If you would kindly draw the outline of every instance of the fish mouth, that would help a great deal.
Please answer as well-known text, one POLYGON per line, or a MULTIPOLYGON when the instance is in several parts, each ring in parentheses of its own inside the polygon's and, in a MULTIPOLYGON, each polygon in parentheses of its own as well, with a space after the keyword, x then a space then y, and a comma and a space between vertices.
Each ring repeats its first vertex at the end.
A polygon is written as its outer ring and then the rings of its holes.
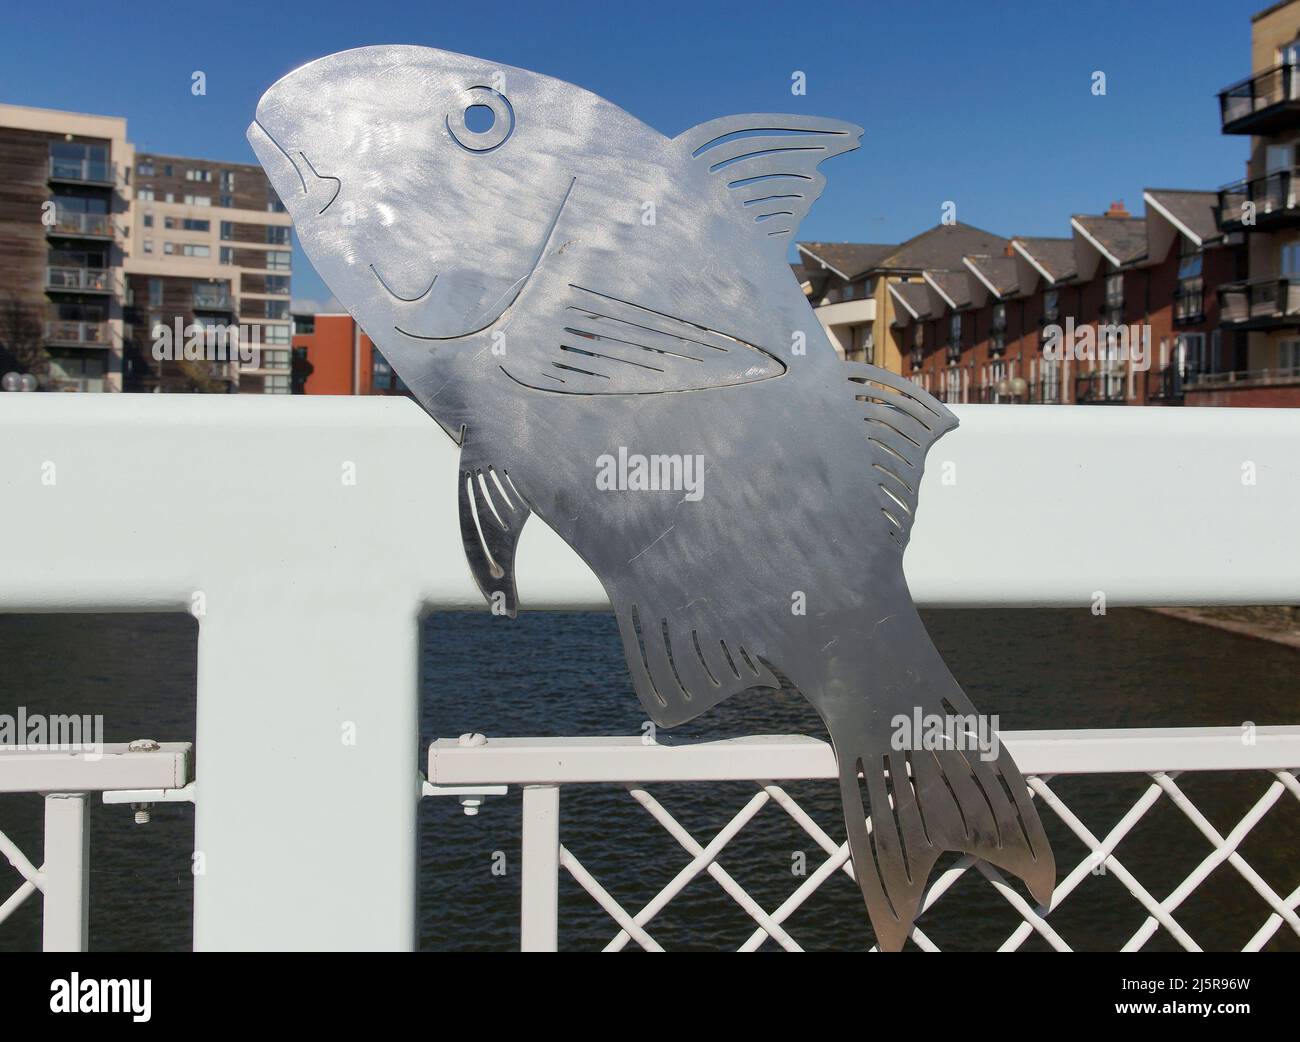
MULTIPOLYGON (((417 333, 394 324, 395 332, 412 339, 423 341, 448 341, 470 336, 485 330, 500 320, 518 298, 525 286, 541 265, 576 183, 576 176, 572 178, 547 228, 535 257, 527 272, 504 290, 495 301, 470 323, 468 328, 456 333, 434 335, 417 333)), ((412 303, 422 300, 431 293, 438 278, 436 272, 425 291, 416 297, 403 297, 392 290, 372 263, 370 269, 386 292, 399 303, 412 303)))

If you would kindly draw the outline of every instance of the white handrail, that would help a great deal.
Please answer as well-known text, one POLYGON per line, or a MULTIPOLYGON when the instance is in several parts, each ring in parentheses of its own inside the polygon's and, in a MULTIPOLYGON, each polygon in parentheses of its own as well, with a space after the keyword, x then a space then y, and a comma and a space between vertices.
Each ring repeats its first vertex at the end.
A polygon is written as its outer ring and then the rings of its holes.
MULTIPOLYGON (((418 620, 423 611, 483 608, 460 549, 454 446, 412 401, 390 398, 0 394, 0 611, 191 610, 199 620, 197 744, 204 752, 203 794, 196 808, 196 844, 209 866, 194 886, 196 948, 409 948, 415 944, 416 810, 420 790, 406 755, 418 738, 418 620)), ((917 603, 930 606, 1263 603, 1300 602, 1300 557, 1293 548, 1300 520, 1300 412, 1289 410, 966 406, 955 408, 963 424, 931 452, 906 569, 917 603)), ((519 552, 519 589, 525 608, 604 608, 607 600, 593 574, 535 517, 526 525, 519 552)))

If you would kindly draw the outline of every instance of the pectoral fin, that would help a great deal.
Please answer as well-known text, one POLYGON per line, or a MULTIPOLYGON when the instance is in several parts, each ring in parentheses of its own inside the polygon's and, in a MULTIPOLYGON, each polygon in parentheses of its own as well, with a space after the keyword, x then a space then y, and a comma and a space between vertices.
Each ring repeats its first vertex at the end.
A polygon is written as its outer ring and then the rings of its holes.
POLYGON ((464 552, 476 582, 495 613, 515 617, 517 613, 517 595, 514 572, 515 552, 524 524, 531 513, 505 470, 472 446, 471 435, 467 433, 462 443, 458 481, 459 518, 464 552))

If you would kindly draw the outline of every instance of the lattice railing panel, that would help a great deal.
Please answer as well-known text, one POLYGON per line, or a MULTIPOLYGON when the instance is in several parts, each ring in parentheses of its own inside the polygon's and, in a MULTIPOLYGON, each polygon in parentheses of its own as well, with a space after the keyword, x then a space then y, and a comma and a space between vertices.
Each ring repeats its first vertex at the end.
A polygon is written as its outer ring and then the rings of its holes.
MULTIPOLYGON (((1300 886, 1280 894, 1239 851, 1244 841, 1280 802, 1300 799, 1295 770, 1253 771, 1263 783, 1249 808, 1226 833, 1216 828, 1179 783, 1177 773, 1156 771, 1146 775, 1149 782, 1118 820, 1104 832, 1091 829, 1053 788, 1051 775, 1029 776, 1026 781, 1042 812, 1049 809, 1080 845, 1085 854, 1071 865, 1065 862, 1058 842, 1058 882, 1049 907, 1036 906, 996 868, 970 856, 962 856, 935 874, 922 902, 922 917, 928 917, 958 883, 974 877, 988 884, 1020 921, 998 947, 1000 951, 1016 951, 1032 938, 1053 951, 1071 951, 1071 944, 1051 919, 1083 886, 1101 874, 1114 878, 1146 914, 1141 924, 1122 946, 1123 951, 1138 951, 1161 931, 1187 951, 1203 950, 1178 914, 1216 871, 1234 870, 1260 900, 1260 924, 1243 948, 1257 952, 1285 927, 1300 937, 1300 886), (1158 898, 1126 865, 1120 847, 1157 808, 1175 807, 1205 841, 1206 851, 1194 868, 1158 898)), ((632 797, 679 846, 687 858, 671 880, 633 912, 618 901, 568 847, 560 845, 560 863, 620 928, 604 949, 617 952, 632 942, 647 950, 664 950, 652 931, 657 916, 694 881, 707 874, 753 923, 754 929, 738 946, 741 951, 754 951, 770 939, 786 951, 801 951, 793 921, 801 908, 839 872, 853 878, 847 843, 832 837, 781 785, 758 780, 758 789, 712 837, 695 836, 642 784, 626 786, 632 797), (765 909, 721 862, 724 850, 769 805, 784 813, 814 842, 822 858, 777 906, 765 909)), ((940 946, 918 924, 910 938, 922 950, 939 951, 940 946)))

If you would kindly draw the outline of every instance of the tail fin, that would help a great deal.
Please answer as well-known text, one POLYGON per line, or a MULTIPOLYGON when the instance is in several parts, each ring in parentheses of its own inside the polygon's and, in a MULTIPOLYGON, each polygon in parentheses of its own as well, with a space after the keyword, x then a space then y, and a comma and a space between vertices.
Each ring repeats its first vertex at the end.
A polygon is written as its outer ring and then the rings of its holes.
POLYGON ((910 932, 932 868, 944 850, 970 853, 1021 878, 1040 905, 1049 903, 1055 884, 1055 865, 1051 849, 1023 778, 1008 752, 993 742, 978 749, 974 736, 993 734, 985 728, 971 732, 976 711, 944 669, 950 688, 914 708, 906 724, 901 713, 832 713, 827 720, 839 767, 841 793, 854 868, 881 951, 899 951, 910 932), (951 726, 927 726, 936 720, 957 722, 951 726), (915 734, 917 722, 922 722, 923 734, 915 734))

